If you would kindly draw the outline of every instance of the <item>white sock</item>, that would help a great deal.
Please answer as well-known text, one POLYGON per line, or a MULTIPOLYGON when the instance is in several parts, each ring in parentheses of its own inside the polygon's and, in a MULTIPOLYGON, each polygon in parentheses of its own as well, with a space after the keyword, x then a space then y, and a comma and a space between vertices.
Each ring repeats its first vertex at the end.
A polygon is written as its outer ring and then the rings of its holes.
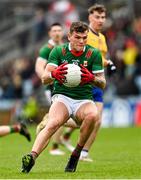
POLYGON ((88 156, 88 150, 83 149, 81 152, 81 156, 86 157, 88 156))

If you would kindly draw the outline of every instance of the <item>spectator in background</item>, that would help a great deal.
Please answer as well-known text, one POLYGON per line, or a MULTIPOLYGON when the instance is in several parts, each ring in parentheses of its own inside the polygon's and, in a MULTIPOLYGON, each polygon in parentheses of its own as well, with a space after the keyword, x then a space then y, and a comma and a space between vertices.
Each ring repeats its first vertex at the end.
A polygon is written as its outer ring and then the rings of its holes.
POLYGON ((123 52, 123 61, 126 67, 125 70, 125 75, 127 78, 133 75, 135 68, 135 61, 137 54, 137 46, 134 40, 135 39, 128 38, 125 43, 125 50, 123 52))
POLYGON ((141 94, 141 44, 139 44, 138 52, 136 57, 135 60, 135 70, 134 75, 135 79, 135 83, 139 90, 140 96, 141 94))
POLYGON ((52 2, 49 8, 48 16, 47 17, 49 24, 52 24, 54 21, 59 22, 60 22, 61 19, 62 26, 63 24, 65 30, 65 34, 67 33, 72 22, 78 21, 79 19, 79 15, 78 11, 75 6, 71 1, 67 0, 62 0, 58 1, 56 0, 52 2))
POLYGON ((43 9, 42 8, 38 8, 35 13, 35 25, 34 29, 35 35, 35 42, 39 42, 39 41, 43 40, 44 36, 45 38, 47 28, 46 23, 45 17, 45 13, 43 9))

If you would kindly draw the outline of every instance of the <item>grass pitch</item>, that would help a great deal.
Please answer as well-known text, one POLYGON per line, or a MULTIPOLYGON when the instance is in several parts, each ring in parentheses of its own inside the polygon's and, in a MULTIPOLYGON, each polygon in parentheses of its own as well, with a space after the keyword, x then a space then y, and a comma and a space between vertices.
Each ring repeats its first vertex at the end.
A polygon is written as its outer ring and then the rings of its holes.
MULTIPOLYGON (((94 159, 94 163, 83 162, 79 162, 77 170, 75 173, 65 173, 64 169, 70 154, 65 148, 61 146, 61 149, 67 153, 63 156, 52 156, 48 154, 49 147, 43 152, 37 160, 35 165, 29 174, 23 174, 20 172, 21 168, 21 157, 26 153, 30 152, 35 136, 35 127, 31 127, 30 130, 32 134, 32 143, 27 142, 25 138, 18 134, 14 134, 4 137, 0 138, 0 178, 3 179, 64 179, 99 179, 97 178, 108 179, 121 178, 123 179, 132 178, 134 179, 141 178, 141 128, 113 128, 101 129, 94 145, 90 152, 90 156, 94 159)), ((72 136, 74 146, 78 136, 78 129, 72 136)))

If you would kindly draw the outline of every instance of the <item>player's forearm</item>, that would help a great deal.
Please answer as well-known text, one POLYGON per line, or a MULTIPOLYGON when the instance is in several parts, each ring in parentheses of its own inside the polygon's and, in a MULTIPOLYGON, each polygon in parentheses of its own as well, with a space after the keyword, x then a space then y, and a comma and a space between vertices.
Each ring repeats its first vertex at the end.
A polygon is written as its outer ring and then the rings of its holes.
POLYGON ((46 65, 46 61, 45 60, 43 61, 42 59, 42 61, 38 58, 37 58, 35 66, 35 71, 38 77, 41 79, 43 74, 44 74, 44 72, 46 65))
POLYGON ((41 79, 44 72, 44 69, 39 69, 36 65, 35 67, 35 71, 38 77, 41 79))
POLYGON ((102 89, 104 89, 106 85, 106 79, 103 77, 101 77, 95 76, 93 83, 93 85, 102 89))
POLYGON ((42 84, 48 84, 52 83, 54 79, 51 77, 51 72, 49 71, 44 71, 44 72, 41 79, 42 80, 42 84))

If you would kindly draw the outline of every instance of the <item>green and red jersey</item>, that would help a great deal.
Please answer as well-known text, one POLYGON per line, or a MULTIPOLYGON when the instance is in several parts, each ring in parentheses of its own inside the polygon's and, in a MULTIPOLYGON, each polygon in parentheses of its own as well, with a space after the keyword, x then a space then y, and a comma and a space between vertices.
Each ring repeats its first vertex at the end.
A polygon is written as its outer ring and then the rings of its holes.
MULTIPOLYGON (((88 45, 85 46, 82 54, 79 57, 78 55, 71 52, 70 43, 65 43, 65 44, 58 46, 55 47, 51 52, 48 59, 48 64, 56 66, 56 67, 66 62, 70 64, 77 64, 79 67, 81 64, 84 65, 89 71, 93 72, 93 74, 97 73, 101 73, 104 72, 102 61, 102 57, 100 51, 88 45)), ((91 84, 79 85, 76 87, 70 88, 63 85, 60 85, 58 81, 56 80, 55 79, 53 94, 62 94, 74 99, 92 99, 92 88, 93 86, 91 84)))

